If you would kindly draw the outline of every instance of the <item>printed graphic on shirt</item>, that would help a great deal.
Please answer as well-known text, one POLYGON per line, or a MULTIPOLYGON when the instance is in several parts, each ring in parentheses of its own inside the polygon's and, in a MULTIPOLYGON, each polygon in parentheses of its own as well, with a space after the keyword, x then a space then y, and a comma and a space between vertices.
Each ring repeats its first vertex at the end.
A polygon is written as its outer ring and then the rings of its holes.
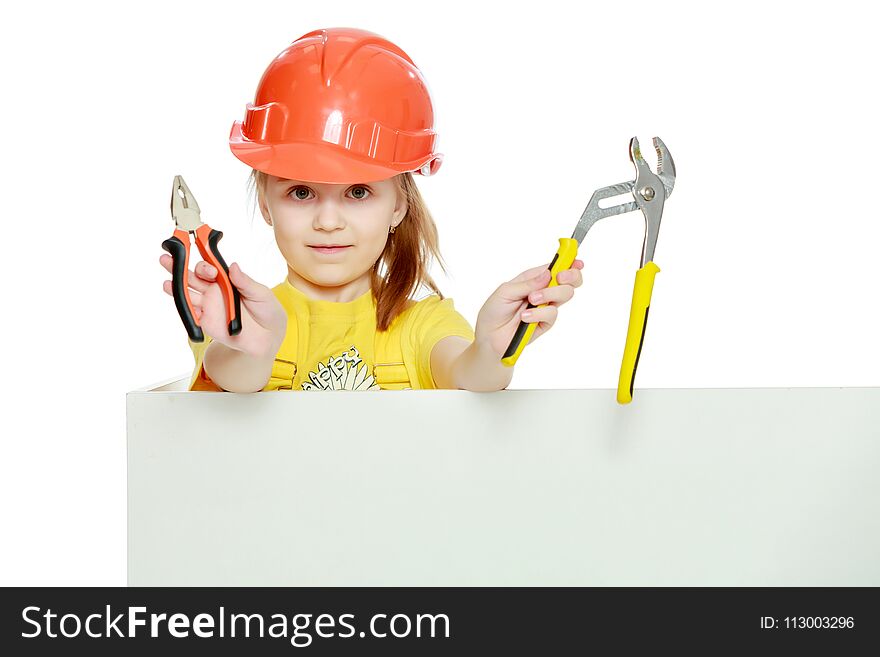
POLYGON ((319 362, 316 371, 309 372, 309 380, 302 383, 302 390, 381 390, 380 386, 376 382, 374 376, 369 373, 367 366, 362 360, 356 347, 352 345, 349 350, 338 356, 330 357, 326 364, 319 362))

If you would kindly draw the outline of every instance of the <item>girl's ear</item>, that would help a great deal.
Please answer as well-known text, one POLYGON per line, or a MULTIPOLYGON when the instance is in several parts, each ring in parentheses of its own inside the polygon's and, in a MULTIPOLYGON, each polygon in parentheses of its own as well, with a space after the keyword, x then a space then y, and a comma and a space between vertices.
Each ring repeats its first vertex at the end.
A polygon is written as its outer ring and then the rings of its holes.
POLYGON ((262 215, 264 219, 269 226, 272 226, 272 220, 265 199, 260 196, 258 202, 259 208, 262 215))
POLYGON ((397 203, 394 209, 392 225, 396 227, 402 222, 406 215, 408 210, 408 206, 405 194, 398 191, 397 196, 397 203))

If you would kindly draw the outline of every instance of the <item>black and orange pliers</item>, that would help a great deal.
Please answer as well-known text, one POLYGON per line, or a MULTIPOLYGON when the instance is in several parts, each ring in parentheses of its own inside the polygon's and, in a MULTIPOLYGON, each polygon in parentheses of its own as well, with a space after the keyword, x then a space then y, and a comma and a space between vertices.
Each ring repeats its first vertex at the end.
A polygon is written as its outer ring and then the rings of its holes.
POLYGON ((181 176, 174 176, 171 203, 171 212, 176 226, 173 236, 162 242, 162 248, 170 254, 173 260, 172 275, 173 296, 178 312, 192 342, 204 342, 204 335, 193 310, 187 283, 190 248, 190 234, 194 235, 196 244, 203 259, 216 268, 217 272, 216 282, 220 285, 226 307, 229 335, 238 335, 242 327, 241 320, 240 295, 229 279, 228 268, 216 245, 224 234, 201 222, 198 204, 181 176))

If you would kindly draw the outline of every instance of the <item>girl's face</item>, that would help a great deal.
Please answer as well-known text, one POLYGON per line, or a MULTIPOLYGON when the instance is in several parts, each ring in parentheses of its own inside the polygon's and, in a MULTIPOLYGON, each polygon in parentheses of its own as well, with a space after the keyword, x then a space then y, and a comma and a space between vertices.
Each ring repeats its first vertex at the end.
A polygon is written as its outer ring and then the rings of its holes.
POLYGON ((277 244, 288 265, 290 282, 311 297, 330 301, 345 302, 353 300, 370 289, 370 271, 384 250, 391 226, 397 226, 406 215, 407 205, 393 178, 362 184, 328 184, 284 179, 269 175, 260 205, 262 216, 273 228, 277 244))

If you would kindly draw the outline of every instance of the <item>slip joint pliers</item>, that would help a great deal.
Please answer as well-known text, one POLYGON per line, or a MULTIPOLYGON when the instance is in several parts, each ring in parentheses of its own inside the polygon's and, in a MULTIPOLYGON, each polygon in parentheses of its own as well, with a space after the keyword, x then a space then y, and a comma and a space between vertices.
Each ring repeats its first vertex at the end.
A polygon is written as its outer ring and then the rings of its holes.
MULTIPOLYGON (((641 254, 640 267, 636 275, 627 336, 618 385, 617 400, 621 404, 631 402, 635 375, 644 336, 654 277, 660 270, 653 261, 665 200, 672 194, 676 176, 674 162, 666 146, 659 137, 652 138, 658 161, 656 174, 642 156, 637 136, 630 139, 629 156, 636 169, 636 179, 627 182, 600 188, 594 192, 571 237, 559 239, 560 246, 548 268, 551 273, 550 287, 557 285, 556 276, 558 272, 570 268, 577 254, 578 249, 590 228, 600 219, 641 209, 645 218, 646 228, 641 254), (634 200, 603 208, 598 205, 604 199, 629 194, 634 200)), ((513 367, 538 325, 521 321, 502 359, 503 364, 513 367)), ((527 308, 535 308, 530 302, 527 308)))

